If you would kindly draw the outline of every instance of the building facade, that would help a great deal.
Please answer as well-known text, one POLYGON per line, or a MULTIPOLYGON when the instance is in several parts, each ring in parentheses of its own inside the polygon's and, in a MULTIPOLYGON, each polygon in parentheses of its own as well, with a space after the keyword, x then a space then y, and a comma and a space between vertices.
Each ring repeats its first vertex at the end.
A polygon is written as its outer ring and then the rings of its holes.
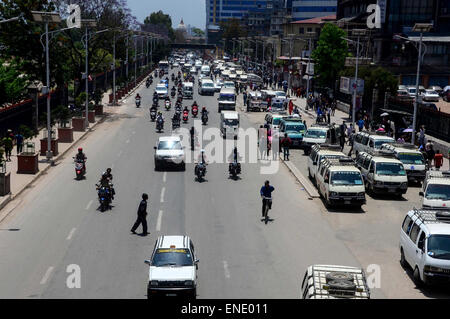
POLYGON ((318 17, 327 16, 334 14, 336 14, 337 6, 337 0, 292 0, 292 20, 295 21, 310 19, 318 17))
POLYGON ((395 38, 396 34, 417 41, 419 34, 412 32, 415 23, 433 23, 433 29, 428 33, 423 34, 423 42, 427 48, 422 64, 421 85, 428 87, 434 85, 444 86, 448 85, 450 78, 450 1, 446 0, 339 0, 337 11, 337 25, 349 32, 353 29, 367 28, 367 21, 368 17, 367 8, 369 4, 378 3, 381 9, 381 27, 368 30, 368 34, 363 41, 365 42, 365 55, 373 60, 374 64, 384 66, 399 77, 400 84, 410 85, 415 83, 418 53, 413 42, 409 42, 395 38))

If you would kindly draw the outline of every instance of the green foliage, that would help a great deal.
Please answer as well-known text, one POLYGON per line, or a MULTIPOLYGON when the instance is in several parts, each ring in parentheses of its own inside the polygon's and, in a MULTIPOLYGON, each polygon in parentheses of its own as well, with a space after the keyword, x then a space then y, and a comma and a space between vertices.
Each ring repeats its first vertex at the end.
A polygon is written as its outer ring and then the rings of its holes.
POLYGON ((67 125, 71 116, 70 110, 69 110, 67 106, 61 105, 59 105, 54 109, 52 113, 55 118, 59 123, 61 127, 67 127, 67 125))
POLYGON ((334 88, 334 85, 340 70, 344 69, 346 57, 348 56, 348 48, 347 41, 342 38, 347 36, 345 31, 330 23, 326 23, 321 32, 317 47, 312 54, 315 64, 315 73, 319 75, 317 79, 320 85, 327 86, 334 88))
POLYGON ((158 12, 154 12, 150 14, 151 15, 146 18, 145 17, 144 24, 164 25, 168 30, 169 32, 169 37, 173 42, 175 39, 175 35, 174 31, 172 27, 172 21, 170 15, 162 13, 164 12, 160 10, 158 12))
POLYGON ((222 32, 222 37, 225 39, 230 40, 234 38, 245 37, 247 36, 247 32, 245 28, 242 27, 239 20, 235 18, 231 18, 233 19, 230 19, 220 23, 220 26, 223 33, 222 32))
MULTIPOLYGON (((363 101, 363 105, 370 108, 372 104, 373 93, 373 89, 377 86, 378 92, 378 101, 383 100, 386 91, 395 92, 397 91, 398 83, 398 79, 392 73, 385 69, 381 67, 368 67, 364 66, 358 68, 358 78, 363 79, 365 83, 363 101)), ((344 76, 353 78, 355 73, 355 68, 351 67, 344 70, 340 72, 340 76, 344 76)))
POLYGON ((75 99, 75 104, 77 108, 83 108, 81 107, 85 106, 86 100, 86 92, 81 92, 75 99))
POLYGON ((16 60, 10 61, 8 62, 4 60, 0 59, 0 105, 3 105, 5 103, 13 103, 21 100, 26 92, 27 82, 27 77, 22 74, 21 70, 21 64, 16 60))
POLYGON ((196 27, 195 26, 192 30, 193 35, 197 37, 201 37, 205 36, 205 32, 202 30, 196 27))
POLYGON ((20 125, 18 129, 18 132, 22 134, 25 140, 31 139, 37 136, 38 134, 38 132, 25 125, 20 125))
POLYGON ((95 104, 96 105, 100 105, 101 102, 103 98, 103 92, 102 90, 97 88, 92 95, 92 99, 94 100, 95 104))

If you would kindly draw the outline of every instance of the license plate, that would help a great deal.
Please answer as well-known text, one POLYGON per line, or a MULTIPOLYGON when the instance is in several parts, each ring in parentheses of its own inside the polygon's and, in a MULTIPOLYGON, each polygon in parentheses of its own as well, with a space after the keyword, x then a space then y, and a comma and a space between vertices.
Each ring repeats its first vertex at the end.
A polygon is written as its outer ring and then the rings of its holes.
POLYGON ((351 198, 344 198, 345 201, 351 201, 351 198))
POLYGON ((293 141, 293 145, 295 146, 299 145, 299 142, 297 141, 293 141))
POLYGON ((392 188, 387 190, 389 191, 387 192, 391 193, 395 193, 396 191, 397 190, 392 188))
POLYGON ((345 201, 344 204, 346 205, 350 205, 351 203, 351 201, 345 201))
POLYGON ((166 294, 166 296, 173 297, 178 296, 175 294, 166 294))

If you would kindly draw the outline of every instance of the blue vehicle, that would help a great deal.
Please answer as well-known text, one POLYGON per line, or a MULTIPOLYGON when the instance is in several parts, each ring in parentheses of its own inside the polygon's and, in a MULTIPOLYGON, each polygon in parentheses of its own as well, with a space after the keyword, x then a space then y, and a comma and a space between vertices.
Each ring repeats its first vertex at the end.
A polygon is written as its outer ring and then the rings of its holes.
POLYGON ((100 207, 101 212, 105 212, 104 211, 109 209, 110 208, 111 198, 110 190, 106 187, 101 187, 99 188, 98 189, 98 195, 99 199, 100 207))
POLYGON ((167 90, 169 85, 167 80, 165 79, 162 80, 161 79, 159 83, 162 84, 164 84, 166 86, 167 90))
POLYGON ((306 134, 306 129, 305 125, 301 122, 301 120, 296 121, 292 121, 283 119, 281 120, 280 129, 280 138, 283 138, 285 133, 287 133, 288 137, 292 140, 292 147, 300 147, 302 144, 303 139, 305 132, 306 134))

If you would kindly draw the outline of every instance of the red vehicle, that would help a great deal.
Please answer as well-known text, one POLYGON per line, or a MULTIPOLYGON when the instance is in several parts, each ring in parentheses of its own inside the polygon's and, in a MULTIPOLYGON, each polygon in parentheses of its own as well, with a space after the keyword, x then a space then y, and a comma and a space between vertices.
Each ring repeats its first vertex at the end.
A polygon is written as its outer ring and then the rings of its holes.
POLYGON ((188 122, 188 115, 189 115, 188 111, 183 111, 183 122, 186 123, 188 122))
POLYGON ((192 113, 194 118, 196 118, 198 114, 198 107, 199 106, 196 105, 192 106, 192 113))

